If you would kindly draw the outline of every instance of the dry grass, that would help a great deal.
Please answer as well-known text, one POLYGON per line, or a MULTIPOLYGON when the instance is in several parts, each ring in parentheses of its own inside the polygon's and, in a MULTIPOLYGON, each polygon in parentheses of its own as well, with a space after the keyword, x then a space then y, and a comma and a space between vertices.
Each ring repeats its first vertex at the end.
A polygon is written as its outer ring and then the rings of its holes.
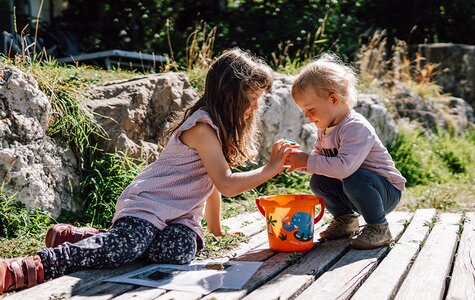
POLYGON ((190 35, 187 40, 186 55, 186 70, 199 69, 208 69, 212 61, 213 55, 213 50, 217 29, 217 27, 209 28, 205 22, 201 21, 195 25, 195 29, 190 35))
POLYGON ((368 84, 373 88, 373 84, 376 80, 384 83, 383 85, 390 89, 395 81, 399 81, 407 87, 425 99, 432 97, 438 97, 442 96, 442 87, 435 82, 436 76, 446 71, 440 69, 440 64, 427 63, 420 52, 416 53, 415 58, 411 60, 406 42, 397 39, 389 51, 384 31, 374 34, 368 44, 361 47, 357 62, 360 70, 360 77, 362 81, 368 84))

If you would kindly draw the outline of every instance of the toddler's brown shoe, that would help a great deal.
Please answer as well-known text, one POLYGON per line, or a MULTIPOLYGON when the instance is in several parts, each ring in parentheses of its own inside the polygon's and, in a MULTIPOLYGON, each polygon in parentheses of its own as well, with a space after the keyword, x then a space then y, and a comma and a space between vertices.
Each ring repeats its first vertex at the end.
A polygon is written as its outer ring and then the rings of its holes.
POLYGON ((63 224, 59 223, 61 224, 56 224, 50 227, 48 231, 45 239, 45 243, 46 247, 50 248, 55 247, 66 242, 75 243, 79 241, 99 233, 102 231, 93 228, 87 227, 83 227, 79 228, 69 224, 63 224))
POLYGON ((328 240, 338 239, 339 238, 352 235, 358 233, 359 229, 358 216, 352 214, 348 214, 339 217, 335 217, 324 231, 320 232, 321 239, 328 240))
POLYGON ((377 248, 388 245, 392 242, 392 236, 390 232, 388 224, 367 224, 358 237, 351 242, 351 246, 356 249, 372 249, 377 248))

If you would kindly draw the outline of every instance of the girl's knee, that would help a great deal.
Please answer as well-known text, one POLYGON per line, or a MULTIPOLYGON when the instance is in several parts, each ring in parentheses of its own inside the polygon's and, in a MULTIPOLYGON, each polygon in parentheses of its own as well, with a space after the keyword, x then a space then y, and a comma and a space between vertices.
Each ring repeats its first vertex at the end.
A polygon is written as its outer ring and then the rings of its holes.
POLYGON ((186 245, 186 247, 175 248, 169 249, 164 248, 160 249, 154 249, 147 253, 146 259, 152 262, 156 263, 179 264, 186 264, 190 263, 196 254, 197 250, 193 245, 186 245))
POLYGON ((197 239, 197 234, 184 225, 170 225, 163 230, 157 237, 146 252, 146 258, 152 262, 161 263, 186 264, 190 262, 196 254, 198 250, 197 239))
POLYGON ((195 251, 189 251, 191 252, 183 253, 182 253, 176 256, 171 259, 170 263, 175 264, 187 264, 191 262, 195 255, 195 251))

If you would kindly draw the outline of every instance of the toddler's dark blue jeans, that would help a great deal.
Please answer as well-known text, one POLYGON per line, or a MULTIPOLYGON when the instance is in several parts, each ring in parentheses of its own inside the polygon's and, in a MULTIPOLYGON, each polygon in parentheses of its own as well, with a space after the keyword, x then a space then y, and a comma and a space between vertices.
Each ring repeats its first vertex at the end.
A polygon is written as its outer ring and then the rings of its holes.
POLYGON ((356 212, 361 214, 364 218, 367 224, 382 224, 387 223, 385 215, 395 209, 401 198, 401 191, 394 187, 387 179, 368 170, 360 168, 350 176, 341 181, 337 179, 315 174, 311 177, 310 186, 314 194, 324 199, 326 208, 334 217, 338 217, 356 212))
POLYGON ((117 267, 141 257, 153 262, 161 263, 180 264, 189 263, 199 250, 196 242, 197 234, 184 225, 176 224, 169 225, 161 231, 148 221, 133 217, 125 217, 116 221, 110 230, 90 237, 73 244, 67 242, 54 248, 41 249, 37 254, 41 257, 45 273, 45 279, 54 278, 84 269, 117 267))

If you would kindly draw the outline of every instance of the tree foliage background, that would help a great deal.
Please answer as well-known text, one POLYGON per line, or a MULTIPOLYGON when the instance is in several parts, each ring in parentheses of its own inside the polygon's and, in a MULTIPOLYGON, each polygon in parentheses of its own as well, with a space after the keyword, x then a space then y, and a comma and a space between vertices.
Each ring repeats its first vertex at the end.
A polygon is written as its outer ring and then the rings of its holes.
POLYGON ((326 41, 321 43, 322 49, 334 51, 348 58, 352 58, 360 43, 366 39, 376 30, 385 29, 389 38, 403 39, 409 43, 444 42, 475 44, 475 0, 305 0, 76 0, 69 2, 69 6, 62 16, 54 21, 54 26, 62 30, 73 32, 81 43, 83 50, 102 50, 114 48, 157 53, 170 53, 169 38, 176 57, 184 57, 186 41, 198 22, 202 21, 211 27, 217 26, 215 50, 220 51, 229 47, 238 46, 267 58, 280 47, 282 50, 287 44, 290 56, 309 43, 313 43, 314 39, 309 38, 321 26, 320 37, 326 41))

